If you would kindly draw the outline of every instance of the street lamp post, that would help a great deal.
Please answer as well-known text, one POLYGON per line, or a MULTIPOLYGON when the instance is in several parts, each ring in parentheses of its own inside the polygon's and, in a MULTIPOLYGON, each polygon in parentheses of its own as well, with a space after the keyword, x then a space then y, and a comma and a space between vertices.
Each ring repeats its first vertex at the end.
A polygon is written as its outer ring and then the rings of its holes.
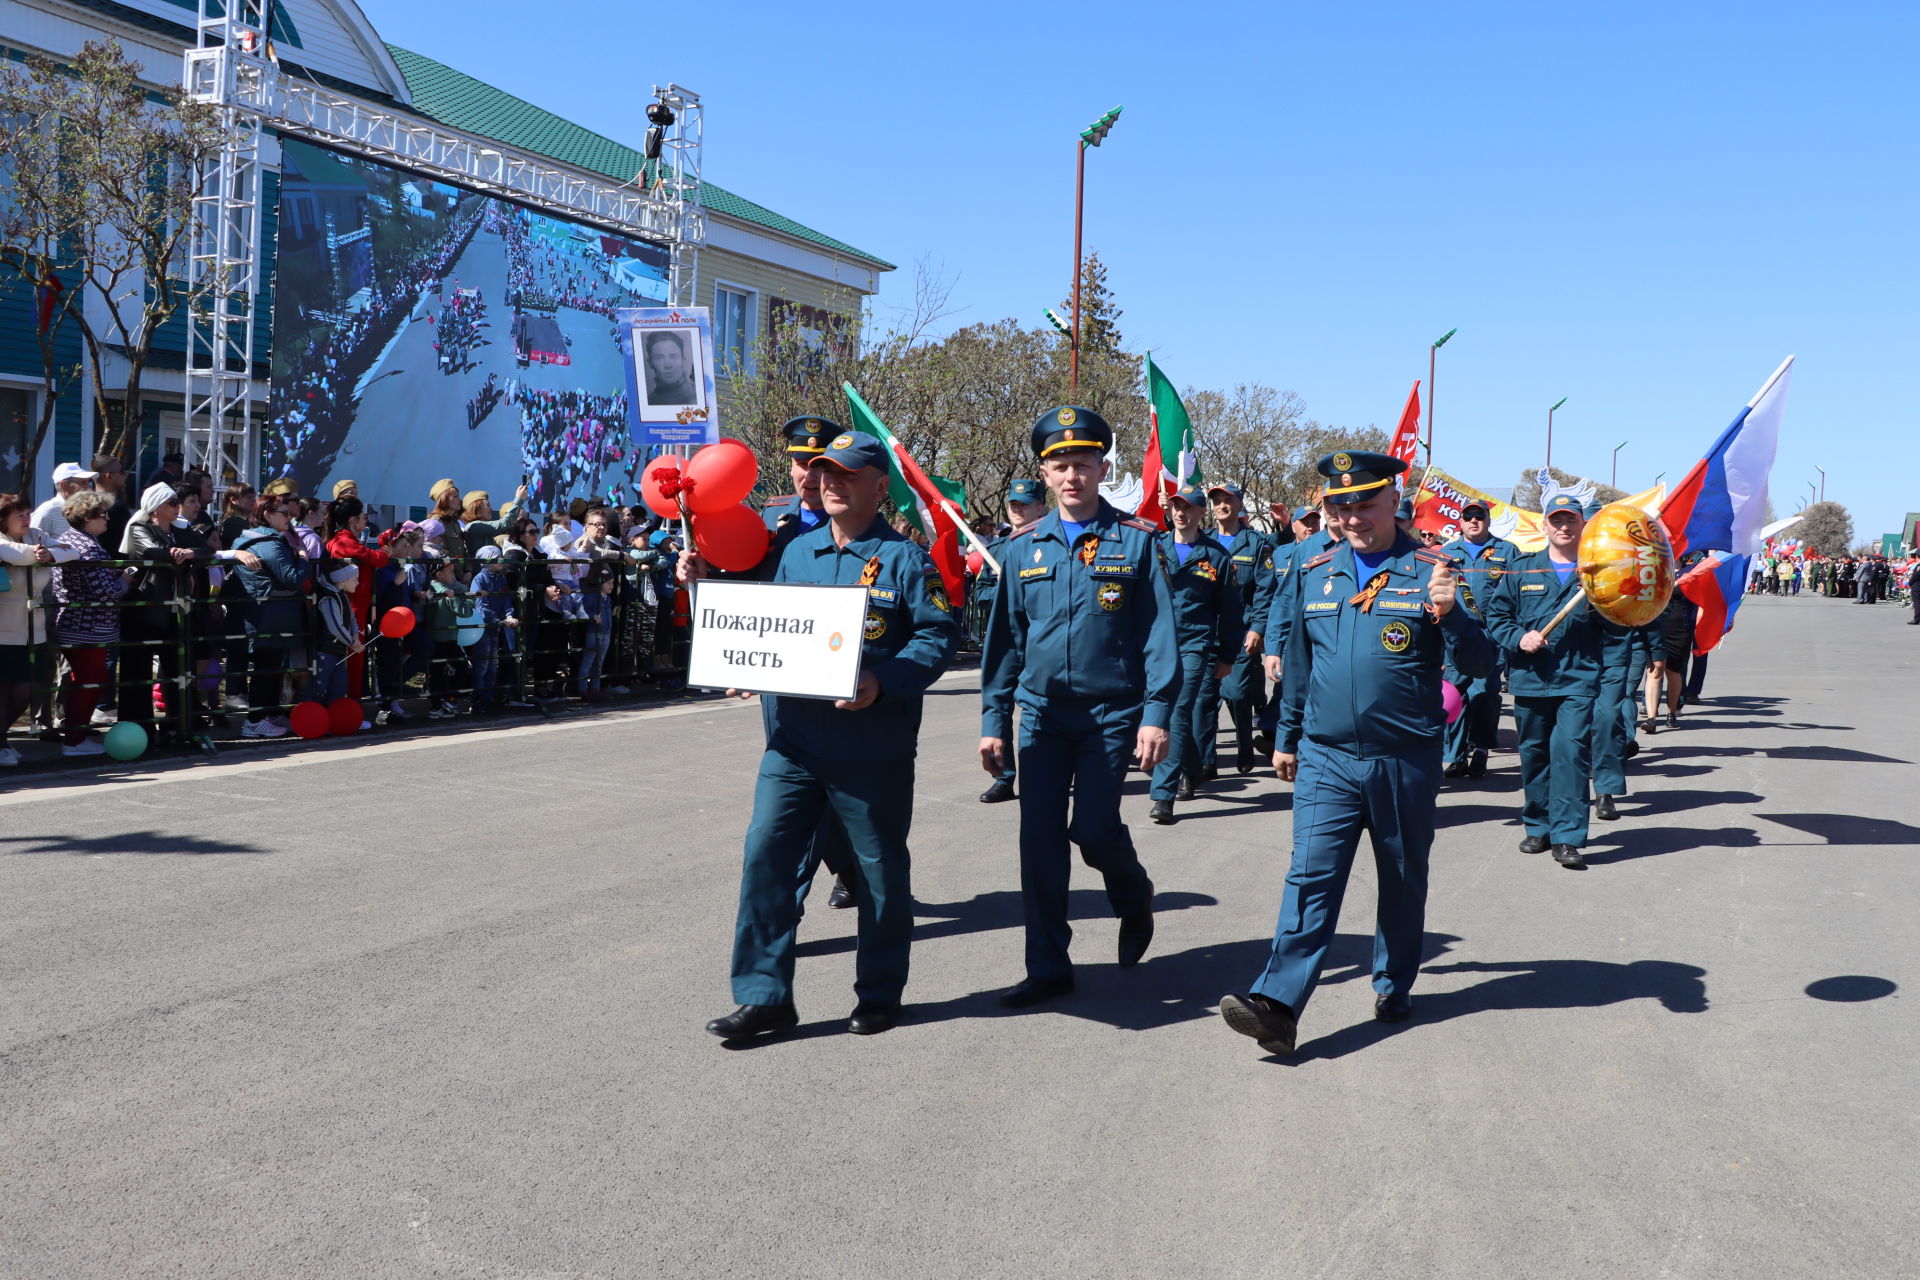
POLYGON ((1624 448, 1629 441, 1623 441, 1613 449, 1613 453, 1611 486, 1617 489, 1617 456, 1620 449, 1624 448))
POLYGON ((1546 458, 1546 467, 1551 470, 1551 453, 1553 429, 1553 413, 1567 402, 1568 397, 1563 397, 1548 410, 1547 429, 1546 458))
POLYGON ((1450 330, 1430 345, 1430 364, 1428 384, 1427 411, 1427 425, 1425 445, 1426 457, 1426 466, 1430 471, 1432 460, 1432 446, 1436 374, 1437 370, 1437 351, 1458 331, 1457 327, 1450 330))
POLYGON ((1824 502, 1824 490, 1826 475, 1824 468, 1819 467, 1816 463, 1816 471, 1820 474, 1819 491, 1819 501, 1824 502))
POLYGON ((1084 200, 1084 170, 1085 154, 1088 147, 1098 147, 1120 115, 1123 107, 1116 107, 1105 114, 1079 135, 1076 146, 1076 185, 1074 243, 1074 268, 1072 294, 1072 322, 1070 368, 1070 390, 1077 392, 1081 329, 1082 289, 1082 231, 1084 200))

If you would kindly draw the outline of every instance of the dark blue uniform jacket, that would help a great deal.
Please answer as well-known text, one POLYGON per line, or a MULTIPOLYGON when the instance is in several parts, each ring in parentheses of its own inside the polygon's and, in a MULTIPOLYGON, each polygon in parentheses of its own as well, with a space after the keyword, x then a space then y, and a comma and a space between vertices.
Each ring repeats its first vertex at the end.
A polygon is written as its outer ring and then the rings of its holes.
POLYGON ((1536 654, 1523 653, 1518 646, 1527 632, 1542 629, 1569 597, 1581 594, 1577 571, 1562 582, 1552 564, 1547 549, 1518 556, 1503 573, 1483 607, 1488 629, 1508 663, 1508 687, 1515 697, 1568 696, 1594 696, 1598 686, 1604 625, 1588 604, 1578 605, 1547 639, 1546 645, 1536 654))

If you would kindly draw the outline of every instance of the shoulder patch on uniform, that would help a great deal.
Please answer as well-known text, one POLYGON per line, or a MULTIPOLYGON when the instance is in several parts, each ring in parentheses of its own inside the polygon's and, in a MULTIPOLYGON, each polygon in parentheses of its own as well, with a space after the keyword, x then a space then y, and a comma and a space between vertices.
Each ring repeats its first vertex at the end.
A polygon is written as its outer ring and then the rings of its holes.
POLYGON ((1033 534, 1038 527, 1037 523, 1008 535, 1008 540, 1015 538, 1028 536, 1033 534))
POLYGON ((1335 552, 1330 550, 1319 555, 1309 560, 1299 567, 1303 568, 1313 568, 1331 561, 1335 557, 1335 552))
POLYGON ((1430 564, 1439 565, 1457 565, 1451 557, 1445 556, 1430 548, 1417 549, 1413 554, 1414 558, 1430 564))
POLYGON ((1118 522, 1125 526, 1151 533, 1158 533, 1162 531, 1155 525, 1138 517, 1124 517, 1118 522))
POLYGON ((797 495, 787 494, 768 498, 764 505, 768 507, 787 505, 792 503, 797 495))

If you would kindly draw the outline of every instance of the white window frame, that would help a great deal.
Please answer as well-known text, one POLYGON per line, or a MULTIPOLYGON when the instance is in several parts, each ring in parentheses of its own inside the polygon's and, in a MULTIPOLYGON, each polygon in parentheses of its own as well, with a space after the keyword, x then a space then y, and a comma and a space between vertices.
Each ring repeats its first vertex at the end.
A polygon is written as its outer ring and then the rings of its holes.
MULTIPOLYGON (((8 390, 23 392, 26 398, 27 414, 21 443, 23 450, 37 422, 40 409, 39 400, 45 393, 45 386, 41 380, 22 375, 0 373, 0 386, 8 390)), ((57 432, 57 424, 50 424, 39 462, 42 473, 50 474, 53 465, 62 459, 53 459, 53 446, 57 432)), ((22 490, 23 494, 39 495, 35 477, 22 471, 22 490)), ((25 460, 23 451, 22 460, 23 465, 25 460)))
POLYGON ((716 374, 728 377, 739 375, 751 377, 756 373, 754 351, 759 331, 760 291, 745 285, 716 278, 713 282, 713 300, 712 311, 717 320, 720 311, 719 294, 723 291, 740 296, 745 300, 745 317, 742 368, 735 370, 723 364, 724 347, 720 340, 716 323, 716 374))

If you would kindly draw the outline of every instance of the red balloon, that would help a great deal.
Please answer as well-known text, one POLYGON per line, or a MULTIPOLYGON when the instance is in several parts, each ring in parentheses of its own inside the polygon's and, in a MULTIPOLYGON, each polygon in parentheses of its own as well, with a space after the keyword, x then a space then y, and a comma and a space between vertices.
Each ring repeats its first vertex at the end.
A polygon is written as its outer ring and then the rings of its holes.
POLYGON ((758 462, 750 447, 737 439, 725 439, 699 449, 685 468, 688 507, 696 516, 720 512, 743 502, 751 492, 758 478, 758 462))
POLYGON ((706 561, 723 570, 739 572, 753 569, 765 555, 772 536, 759 513, 742 504, 697 517, 691 524, 696 549, 706 561))
POLYGON ((364 722, 364 714, 360 702, 352 698, 343 696, 326 705, 331 731, 335 736, 347 736, 357 731, 364 722))
POLYGON ((682 479, 681 459, 675 456, 662 454, 649 462, 642 473, 640 488, 642 500, 651 512, 663 518, 678 518, 681 514, 677 496, 682 479))
POLYGON ((416 619, 411 609, 404 606, 390 608, 383 614, 379 626, 382 635, 391 638, 404 637, 412 631, 416 624, 416 619))
POLYGON ((289 717, 289 725, 295 734, 304 739, 317 739, 326 735, 331 724, 327 708, 317 701, 304 701, 292 707, 289 717))

